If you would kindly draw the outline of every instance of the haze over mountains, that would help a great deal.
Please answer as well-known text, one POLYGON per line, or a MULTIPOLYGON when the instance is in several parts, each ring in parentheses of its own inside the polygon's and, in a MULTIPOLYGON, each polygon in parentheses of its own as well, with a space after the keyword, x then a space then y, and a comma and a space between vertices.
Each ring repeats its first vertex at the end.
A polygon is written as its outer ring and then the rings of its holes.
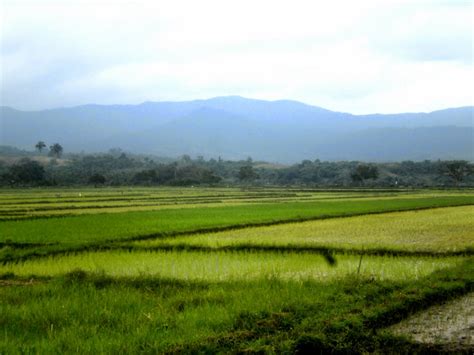
POLYGON ((304 159, 380 161, 390 161, 436 159, 459 159, 474 160, 474 106, 454 108, 427 113, 419 113, 356 115, 331 111, 290 100, 270 101, 257 100, 234 96, 182 102, 147 102, 137 105, 91 105, 35 111, 21 111, 6 107, 0 107, 0 144, 30 149, 40 140, 50 143, 60 142, 67 151, 97 152, 119 147, 126 151, 173 157, 185 154, 193 156, 202 155, 207 158, 244 159, 250 156, 254 159, 286 163, 293 163, 304 159))

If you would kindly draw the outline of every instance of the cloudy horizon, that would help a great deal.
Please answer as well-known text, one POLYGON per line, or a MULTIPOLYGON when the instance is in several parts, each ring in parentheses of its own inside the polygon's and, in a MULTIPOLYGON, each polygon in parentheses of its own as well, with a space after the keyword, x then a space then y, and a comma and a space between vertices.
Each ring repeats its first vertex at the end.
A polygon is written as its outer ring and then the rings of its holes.
POLYGON ((445 108, 473 105, 473 27, 474 5, 469 1, 385 1, 383 7, 376 1, 349 2, 337 1, 322 6, 310 1, 258 1, 221 2, 208 0, 199 2, 105 1, 46 1, 1 0, 1 23, 0 73, 1 85, 0 104, 24 110, 32 110, 88 104, 136 104, 146 101, 181 101, 231 95, 267 100, 290 99, 332 110, 361 114, 369 113, 424 112, 445 108))

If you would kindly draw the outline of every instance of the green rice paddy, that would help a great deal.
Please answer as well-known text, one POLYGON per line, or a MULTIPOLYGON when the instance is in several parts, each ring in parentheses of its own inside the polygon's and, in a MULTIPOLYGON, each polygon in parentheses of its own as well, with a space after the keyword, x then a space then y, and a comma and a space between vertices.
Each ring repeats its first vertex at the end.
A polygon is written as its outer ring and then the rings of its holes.
POLYGON ((301 247, 325 247, 339 249, 380 249, 416 251, 449 252, 461 251, 470 248, 474 248, 474 206, 465 206, 417 211, 398 212, 342 218, 338 218, 243 229, 230 231, 164 238, 134 242, 130 245, 145 247, 160 247, 187 246, 217 248, 240 247, 244 246, 301 247))
MULTIPOLYGON (((13 273, 20 276, 51 276, 62 275, 77 270, 103 274, 109 276, 126 276, 135 277, 142 276, 181 280, 222 281, 247 280, 263 278, 272 278, 302 280, 309 279, 324 281, 357 274, 360 257, 354 256, 338 256, 336 266, 328 264, 322 255, 308 253, 216 252, 178 252, 174 251, 142 252, 108 251, 110 252, 94 252, 58 257, 51 257, 0 266, 0 273, 13 273)), ((464 262, 465 258, 449 258, 437 259, 430 257, 403 258, 367 256, 361 266, 360 275, 378 279, 391 279, 398 280, 419 278, 441 268, 452 267, 464 262)))
POLYGON ((439 191, 409 190, 324 190, 268 188, 249 189, 221 188, 115 188, 111 189, 32 189, 0 190, 0 353, 221 353, 244 352, 277 353, 313 352, 332 353, 403 352, 414 353, 441 350, 436 344, 417 344, 382 329, 432 305, 466 294, 474 289, 474 190, 439 191))
POLYGON ((152 211, 98 214, 69 217, 11 221, 4 221, 0 223, 1 236, 0 242, 12 241, 18 243, 57 243, 80 244, 121 239, 138 239, 155 235, 161 235, 251 226, 343 216, 347 216, 405 210, 474 204, 474 196, 443 196, 439 197, 394 198, 388 199, 341 200, 309 202, 287 202, 283 203, 249 204, 234 206, 187 208, 179 209, 163 209, 159 211, 152 211))

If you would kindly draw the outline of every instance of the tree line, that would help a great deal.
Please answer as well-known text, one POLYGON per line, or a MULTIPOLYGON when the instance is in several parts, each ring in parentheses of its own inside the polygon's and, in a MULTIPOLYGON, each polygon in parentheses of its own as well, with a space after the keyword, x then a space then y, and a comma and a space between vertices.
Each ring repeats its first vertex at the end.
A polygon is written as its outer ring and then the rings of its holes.
MULTIPOLYGON (((420 162, 408 161, 388 163, 370 163, 353 161, 328 162, 317 160, 306 160, 288 167, 264 162, 254 161, 250 158, 238 161, 224 160, 220 158, 206 160, 202 156, 193 159, 187 154, 175 160, 128 154, 118 149, 114 149, 104 154, 64 154, 63 148, 58 142, 50 146, 49 158, 35 156, 27 156, 10 163, 0 160, 0 186, 67 186, 76 185, 115 186, 133 185, 154 186, 164 185, 181 186, 204 185, 208 186, 253 185, 283 185, 321 187, 425 187, 474 186, 473 164, 465 160, 435 161, 424 160, 420 162)), ((46 146, 45 142, 38 142, 36 149, 40 154, 46 146)))

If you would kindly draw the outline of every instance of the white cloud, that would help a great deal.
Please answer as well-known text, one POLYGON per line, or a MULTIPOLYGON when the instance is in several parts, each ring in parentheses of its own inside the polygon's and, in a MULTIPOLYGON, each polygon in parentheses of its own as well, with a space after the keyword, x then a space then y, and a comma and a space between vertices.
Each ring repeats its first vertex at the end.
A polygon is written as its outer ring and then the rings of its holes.
POLYGON ((28 109, 89 103, 136 103, 148 100, 182 100, 231 94, 272 99, 294 99, 336 110, 358 113, 414 111, 423 111, 446 107, 472 104, 472 75, 473 6, 470 2, 396 1, 366 1, 357 2, 347 1, 322 2, 306 1, 134 1, 39 1, 3 0, 1 7, 3 21, 1 39, 2 104, 28 109))

